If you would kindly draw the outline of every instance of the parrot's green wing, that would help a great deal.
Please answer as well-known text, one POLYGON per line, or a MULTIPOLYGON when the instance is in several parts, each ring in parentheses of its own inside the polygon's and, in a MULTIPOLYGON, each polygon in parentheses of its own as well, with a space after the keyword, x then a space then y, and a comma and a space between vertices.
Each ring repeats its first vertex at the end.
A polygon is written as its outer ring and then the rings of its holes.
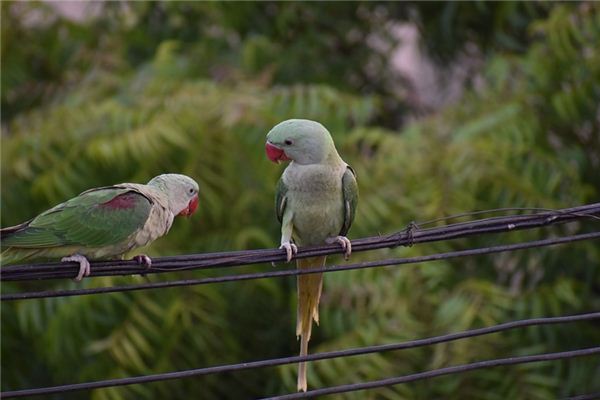
POLYGON ((280 178, 277 185, 276 190, 276 205, 275 203, 277 219, 281 223, 282 223, 285 210, 287 203, 287 199, 286 195, 288 190, 287 187, 283 181, 283 178, 280 178))
POLYGON ((11 230, 3 230, 2 239, 2 247, 39 248, 78 245, 88 247, 100 247, 118 244, 125 240, 143 226, 148 218, 152 205, 151 200, 136 190, 128 188, 106 187, 87 191, 41 214, 27 223, 21 225, 11 230))
POLYGON ((353 222, 355 216, 355 212, 358 200, 358 189, 355 171, 348 165, 347 168, 342 178, 342 187, 344 206, 344 215, 342 228, 339 234, 342 236, 346 236, 353 222))

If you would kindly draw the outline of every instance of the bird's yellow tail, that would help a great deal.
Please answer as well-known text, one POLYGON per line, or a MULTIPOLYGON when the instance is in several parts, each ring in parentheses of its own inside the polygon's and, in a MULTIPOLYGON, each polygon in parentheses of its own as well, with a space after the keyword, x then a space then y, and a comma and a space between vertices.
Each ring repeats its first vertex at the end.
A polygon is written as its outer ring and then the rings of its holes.
MULTIPOLYGON (((322 290, 323 277, 323 273, 318 273, 314 274, 299 275, 297 280, 298 290, 297 323, 296 333, 300 338, 301 342, 300 357, 308 354, 308 345, 311 335, 313 318, 318 325, 319 321, 318 307, 322 290)), ((325 265, 326 257, 312 257, 314 258, 297 259, 297 268, 302 270, 307 269, 321 268, 325 265)), ((298 391, 307 391, 306 362, 299 363, 298 380, 298 391)))

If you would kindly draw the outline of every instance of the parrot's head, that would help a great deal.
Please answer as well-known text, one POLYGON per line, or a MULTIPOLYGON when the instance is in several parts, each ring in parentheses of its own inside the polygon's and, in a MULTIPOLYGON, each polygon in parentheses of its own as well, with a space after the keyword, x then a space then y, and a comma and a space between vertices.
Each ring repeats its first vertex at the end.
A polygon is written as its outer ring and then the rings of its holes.
POLYGON ((198 193, 199 187, 196 181, 186 175, 176 174, 162 174, 149 181, 148 185, 157 187, 167 195, 169 202, 170 211, 175 215, 186 216, 192 215, 197 209, 199 201, 198 193))
POLYGON ((326 128, 321 124, 314 121, 302 119, 291 119, 282 122, 273 127, 267 135, 266 148, 267 157, 272 161, 278 163, 281 161, 292 160, 299 164, 316 164, 324 162, 328 157, 337 154, 332 137, 326 128))

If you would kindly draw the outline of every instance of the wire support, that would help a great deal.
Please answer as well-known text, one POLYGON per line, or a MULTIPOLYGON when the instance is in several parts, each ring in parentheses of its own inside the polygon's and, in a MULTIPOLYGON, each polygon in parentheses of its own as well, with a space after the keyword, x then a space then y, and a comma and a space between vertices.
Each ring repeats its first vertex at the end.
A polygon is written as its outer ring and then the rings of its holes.
POLYGON ((405 258, 397 258, 343 265, 339 265, 309 270, 301 270, 297 269, 233 275, 195 279, 157 282, 141 284, 92 288, 57 290, 11 293, 4 293, 0 295, 0 301, 7 301, 76 296, 122 292, 210 284, 281 277, 317 273, 325 273, 381 267, 412 264, 447 259, 496 253, 563 244, 573 242, 600 238, 600 232, 592 232, 583 234, 498 246, 479 248, 405 258))
MULTIPOLYGON (((55 394, 76 391, 96 389, 108 387, 147 383, 221 373, 291 364, 304 361, 313 361, 354 356, 420 347, 483 335, 496 333, 512 329, 536 326, 578 322, 600 319, 600 312, 592 312, 584 314, 556 317, 537 318, 507 322, 502 324, 422 339, 398 343, 319 353, 305 356, 295 356, 225 365, 149 375, 105 380, 40 388, 9 391, 0 393, 0 398, 14 398, 30 396, 55 394)), ((531 356, 527 357, 538 357, 556 354, 566 354, 570 352, 531 356)), ((491 360, 484 362, 503 361, 501 360, 491 360)), ((574 356, 578 356, 577 351, 573 351, 574 356)), ((600 346, 594 349, 600 350, 600 346)), ((578 351, 589 351, 589 349, 578 351)), ((439 371, 435 370, 427 373, 439 371)))
MULTIPOLYGON (((600 219, 600 202, 576 207, 544 212, 489 218, 424 229, 420 229, 418 224, 412 224, 406 229, 389 235, 364 238, 351 241, 354 253, 364 251, 423 243, 449 240, 483 234, 496 233, 536 228, 573 221, 585 218, 600 219)), ((284 261, 286 257, 284 249, 261 249, 241 251, 194 254, 163 257, 153 259, 152 268, 148 269, 134 260, 119 260, 91 262, 91 277, 142 274, 140 275, 186 270, 219 268, 284 261)), ((50 263, 4 266, 0 271, 0 281, 34 280, 72 278, 78 274, 79 264, 72 262, 65 263, 54 262, 50 263)), ((324 246, 299 248, 296 258, 302 258, 344 253, 340 246, 334 244, 324 246)), ((444 219, 455 218, 451 216, 444 219)))

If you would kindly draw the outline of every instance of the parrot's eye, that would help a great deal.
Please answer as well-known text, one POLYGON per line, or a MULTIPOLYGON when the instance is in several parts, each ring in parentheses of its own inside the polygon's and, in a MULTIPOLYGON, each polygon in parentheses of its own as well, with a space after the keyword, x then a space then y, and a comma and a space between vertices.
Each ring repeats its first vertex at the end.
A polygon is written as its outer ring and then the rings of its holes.
POLYGON ((293 141, 289 139, 287 139, 283 142, 287 145, 292 145, 293 143, 293 141))
POLYGON ((189 191, 190 194, 192 194, 196 191, 192 188, 190 188, 189 191))

